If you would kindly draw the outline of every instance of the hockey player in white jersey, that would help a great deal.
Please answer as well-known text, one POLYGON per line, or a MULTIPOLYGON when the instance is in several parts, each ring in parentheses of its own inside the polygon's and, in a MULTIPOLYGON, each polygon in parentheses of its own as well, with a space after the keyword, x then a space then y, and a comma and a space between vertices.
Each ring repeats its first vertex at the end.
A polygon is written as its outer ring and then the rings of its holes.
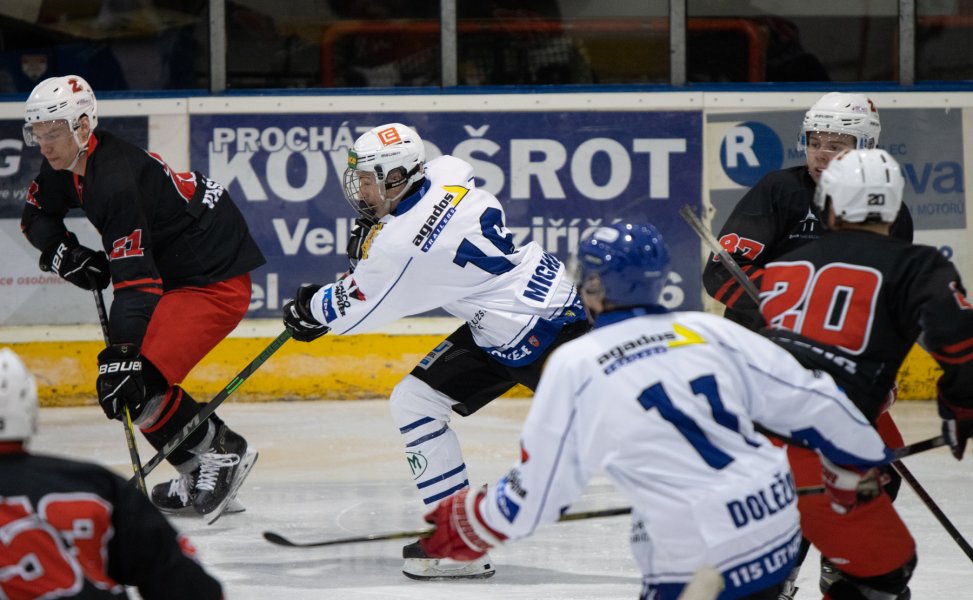
POLYGON ((580 244, 577 279, 588 315, 595 319, 594 331, 557 349, 548 361, 523 430, 519 462, 494 485, 453 495, 425 517, 437 526, 433 536, 420 542, 427 554, 470 560, 500 543, 528 536, 542 523, 555 521, 581 494, 592 475, 603 469, 632 504, 632 551, 643 574, 642 599, 675 600, 696 571, 710 566, 721 573, 724 587, 720 600, 741 598, 774 600, 791 568, 801 539, 794 484, 785 453, 754 429, 754 422, 807 444, 823 454, 824 484, 836 510, 846 511, 880 493, 875 467, 890 460, 891 454, 863 416, 825 373, 807 371, 784 349, 734 323, 702 312, 669 312, 658 303, 668 272, 668 254, 660 235, 651 225, 620 224, 600 228, 580 244))
MULTIPOLYGON (((372 129, 361 136, 350 151, 343 183, 346 198, 365 220, 375 223, 361 246, 361 255, 352 272, 327 285, 303 285, 284 309, 284 322, 298 341, 310 341, 328 332, 344 335, 368 332, 399 319, 440 307, 467 322, 427 354, 394 389, 390 398, 392 416, 402 435, 412 476, 425 505, 431 505, 469 486, 468 475, 457 437, 449 425, 452 411, 466 417, 519 383, 534 390, 544 359, 554 347, 587 331, 589 327, 577 293, 561 262, 535 243, 515 248, 512 233, 506 228, 503 208, 494 196, 475 187, 473 166, 455 157, 443 156, 426 163, 423 142, 413 130, 395 122, 372 129)), ((488 556, 457 563, 427 557, 417 542, 404 547, 404 574, 415 579, 482 578, 495 573, 488 556)))

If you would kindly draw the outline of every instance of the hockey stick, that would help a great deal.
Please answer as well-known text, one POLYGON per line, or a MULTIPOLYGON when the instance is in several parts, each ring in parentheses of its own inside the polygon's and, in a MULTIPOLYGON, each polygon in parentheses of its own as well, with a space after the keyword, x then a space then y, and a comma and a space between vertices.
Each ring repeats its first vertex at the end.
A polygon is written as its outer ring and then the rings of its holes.
POLYGON ((273 354, 292 336, 290 330, 285 329, 255 358, 237 375, 179 431, 177 435, 167 442, 143 467, 143 474, 147 475, 153 470, 170 454, 180 445, 203 423, 214 413, 221 403, 235 391, 273 354))
POLYGON ((728 252, 720 245, 718 240, 700 220, 689 205, 685 205, 678 211, 706 245, 710 247, 711 251, 720 258, 722 263, 742 287, 745 292, 759 305, 759 292, 755 285, 747 276, 728 252))
MULTIPOLYGON (((145 472, 143 468, 138 450, 130 411, 128 405, 124 404, 124 416, 123 425, 134 475, 132 480, 143 495, 148 495, 145 479, 145 472)), ((109 333, 109 323, 102 293, 95 282, 94 277, 89 275, 89 280, 92 284, 92 288, 106 347, 111 345, 109 333)))
MULTIPOLYGON (((684 206, 679 212, 701 238, 719 257, 731 274, 755 302, 759 305, 759 293, 756 287, 730 255, 722 247, 711 231, 706 228, 688 205, 684 206)), ((890 464, 908 484, 959 546, 964 553, 973 561, 973 548, 951 522, 920 483, 898 458, 890 464)), ((939 446, 944 444, 943 436, 938 436, 939 446)), ((934 438, 926 442, 931 442, 938 439, 934 438)))
MULTIPOLYGON (((291 540, 280 534, 270 531, 264 531, 263 536, 266 540, 277 545, 303 548, 328 546, 364 542, 427 537, 433 533, 434 527, 420 530, 404 531, 385 534, 372 534, 356 537, 314 542, 298 542, 291 540)), ((893 455, 898 459, 916 454, 945 445, 944 436, 939 436, 908 445, 893 451, 893 455)), ((564 514, 557 522, 564 522, 623 515, 631 513, 632 508, 627 507, 583 512, 564 514)), ((825 489, 823 485, 796 488, 797 496, 813 495, 824 493, 825 489)))
POLYGON ((968 558, 973 562, 973 548, 947 517, 924 488, 920 484, 908 468, 900 461, 900 460, 896 460, 891 463, 893 467, 899 474, 910 486, 920 499, 932 513, 968 558))

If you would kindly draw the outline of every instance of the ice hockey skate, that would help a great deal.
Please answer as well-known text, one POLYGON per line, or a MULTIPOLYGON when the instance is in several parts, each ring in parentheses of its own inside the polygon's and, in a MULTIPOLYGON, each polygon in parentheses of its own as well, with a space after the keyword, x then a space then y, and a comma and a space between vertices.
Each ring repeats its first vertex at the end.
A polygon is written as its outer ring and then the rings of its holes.
MULTIPOLYGON (((195 495, 195 483, 198 473, 198 469, 191 472, 183 474, 169 481, 155 485, 152 490, 150 497, 151 501, 161 512, 175 516, 198 516, 193 504, 193 499, 195 495)), ((223 514, 230 514, 243 512, 247 509, 235 496, 223 510, 223 514)))
POLYGON ((234 497, 255 463, 258 454, 255 449, 248 447, 247 441, 220 422, 215 436, 208 449, 198 455, 199 467, 195 477, 195 493, 191 499, 196 512, 202 515, 208 524, 215 522, 223 513, 234 497))
POLYGON ((402 569, 403 574, 412 579, 422 580, 482 579, 492 577, 495 572, 489 555, 485 554, 480 558, 470 562, 463 562, 452 560, 447 558, 439 559, 429 557, 422 549, 418 541, 403 547, 403 553, 404 563, 402 569))

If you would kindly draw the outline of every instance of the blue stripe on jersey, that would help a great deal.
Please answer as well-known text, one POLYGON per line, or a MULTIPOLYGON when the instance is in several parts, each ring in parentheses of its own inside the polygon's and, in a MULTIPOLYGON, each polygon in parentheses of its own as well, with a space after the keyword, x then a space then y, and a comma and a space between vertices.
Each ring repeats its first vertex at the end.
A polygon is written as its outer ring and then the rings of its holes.
POLYGON ((480 347, 496 361, 508 367, 520 367, 530 364, 539 358, 550 346, 560 333, 564 326, 587 318, 582 307, 572 304, 561 307, 553 318, 547 319, 539 318, 535 320, 535 325, 518 338, 515 343, 502 346, 480 347))
POLYGON ((460 466, 425 481, 416 484, 418 489, 422 489, 434 484, 440 482, 461 472, 466 468, 464 461, 460 466))
POLYGON ((444 425, 441 429, 435 432, 426 435, 406 444, 406 447, 413 447, 442 435, 448 430, 448 425, 444 425))
POLYGON ((365 315, 354 324, 345 330, 339 333, 339 335, 346 334, 359 325, 373 312, 379 307, 384 300, 391 292, 402 278, 410 265, 413 259, 411 256, 403 268, 399 275, 385 293, 365 315))
POLYGON ((403 427, 399 429, 400 433, 406 433, 420 426, 435 420, 431 417, 424 417, 418 420, 403 427))
POLYGON ((804 442, 811 447, 818 450, 834 463, 841 465, 871 467, 880 465, 894 460, 894 456, 886 447, 884 460, 878 461, 872 461, 844 451, 834 445, 822 435, 820 431, 813 427, 791 432, 793 437, 804 442))
POLYGON ((393 214, 397 216, 404 214, 418 203, 431 187, 431 180, 426 179, 419 190, 406 198, 402 199, 398 204, 393 214))
POLYGON ((440 493, 423 499, 424 504, 429 505, 449 496, 458 491, 469 486, 468 480, 465 480, 460 484, 440 493))

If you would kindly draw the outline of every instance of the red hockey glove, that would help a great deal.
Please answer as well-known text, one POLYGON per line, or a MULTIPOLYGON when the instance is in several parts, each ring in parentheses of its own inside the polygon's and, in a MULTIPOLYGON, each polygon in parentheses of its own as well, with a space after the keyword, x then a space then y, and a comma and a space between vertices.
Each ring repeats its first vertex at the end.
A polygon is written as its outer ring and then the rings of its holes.
POLYGON ((471 494, 470 489, 466 488, 444 500, 431 512, 425 516, 425 521, 436 526, 432 536, 419 541, 424 552, 432 558, 449 558, 460 561, 472 561, 483 555, 491 548, 503 542, 507 537, 487 527, 480 514, 479 507, 480 501, 485 495, 485 487, 471 494))
POLYGON ((973 409, 955 406, 940 398, 938 402, 939 414, 942 419, 942 434, 949 445, 953 455, 957 460, 961 460, 965 451, 967 440, 973 437, 973 409))
POLYGON ((836 513, 844 515, 851 511, 855 506, 871 500, 880 495, 882 490, 878 475, 878 468, 865 469, 849 466, 840 466, 833 463, 825 457, 821 455, 822 477, 826 492, 830 498, 832 508, 836 513))

